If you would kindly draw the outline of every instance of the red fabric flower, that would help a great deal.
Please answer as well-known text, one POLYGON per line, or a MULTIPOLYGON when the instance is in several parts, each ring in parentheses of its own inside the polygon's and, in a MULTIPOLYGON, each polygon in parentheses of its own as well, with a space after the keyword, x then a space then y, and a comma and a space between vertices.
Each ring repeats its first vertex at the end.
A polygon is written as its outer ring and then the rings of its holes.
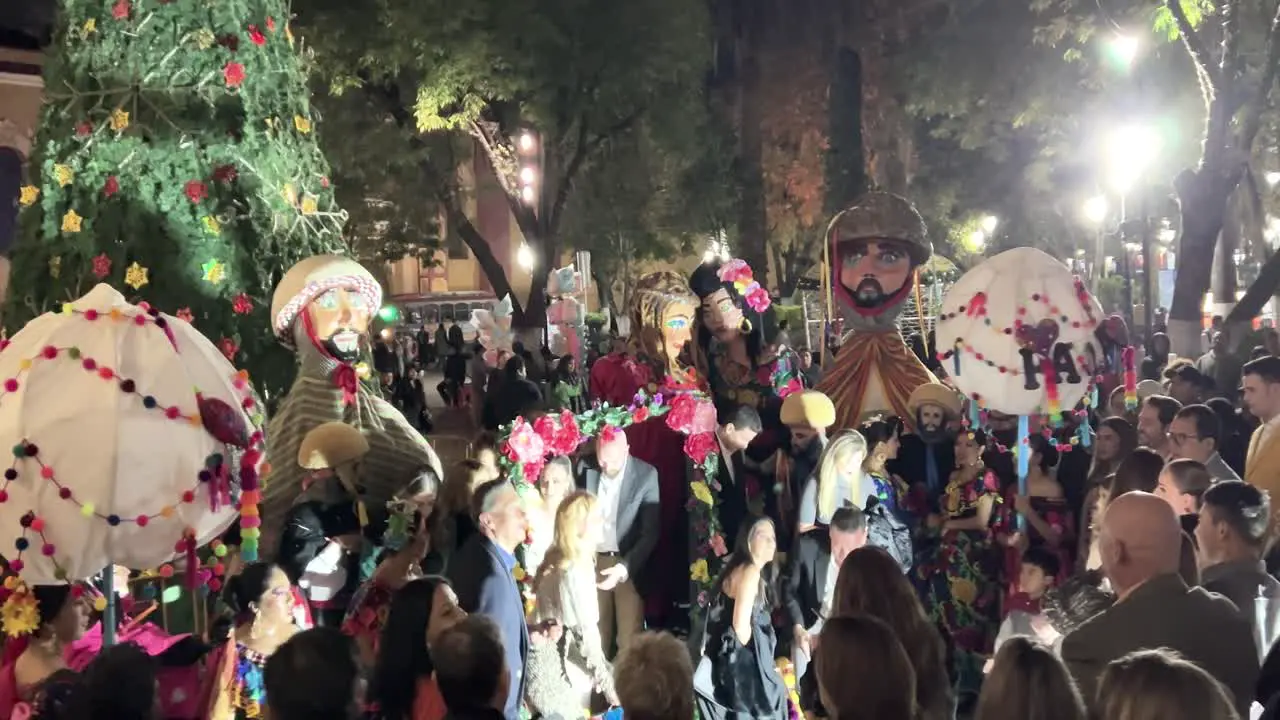
POLYGON ((238 176, 238 172, 235 166, 230 164, 216 166, 211 177, 213 181, 219 183, 230 183, 236 180, 238 176))
POLYGON ((93 129, 92 125, 89 122, 85 121, 76 125, 75 131, 76 137, 87 137, 92 133, 93 129))
POLYGON ((632 416, 634 423, 644 423, 649 417, 649 409, 645 406, 640 406, 634 411, 632 416))
POLYGON ((709 456, 718 450, 718 443, 714 433, 702 433, 695 435, 689 435, 684 442, 684 452, 695 464, 700 465, 704 464, 709 456))
POLYGON ((549 416, 544 415, 535 420, 533 426, 534 431, 542 440, 544 447, 550 449, 554 444, 557 431, 555 421, 549 416))
POLYGON ((266 36, 258 29, 257 25, 248 25, 248 33, 251 40, 255 45, 262 46, 266 44, 266 36))
POLYGON ((598 437, 598 442, 601 444, 607 444, 617 439, 618 434, 622 432, 618 427, 611 425, 606 425, 601 430, 598 437))
POLYGON ((686 428, 692 425, 697 409, 697 403, 690 394, 680 394, 675 397, 671 403, 670 409, 666 417, 668 427, 679 432, 686 432, 686 428))
POLYGON ((320 183, 323 188, 330 188, 330 179, 326 176, 322 176, 320 179, 320 183))
POLYGON ((112 266, 112 260, 104 253, 94 257, 92 261, 92 271, 97 278, 101 279, 106 277, 110 274, 112 266))
POLYGON ((245 77, 245 72, 242 64, 234 62, 228 62, 224 68, 224 78, 226 86, 232 88, 240 87, 245 77))
POLYGON ((246 293, 240 292, 233 300, 233 309, 236 314, 247 315, 254 309, 254 305, 252 301, 246 293))
POLYGON ((184 188, 184 192, 191 202, 196 203, 201 202, 207 198, 207 186, 202 182, 197 180, 193 180, 186 183, 184 188))
POLYGON ((129 18, 131 8, 129 0, 117 0, 112 9, 113 18, 117 20, 125 20, 129 18))
POLYGON ((555 455, 568 455, 573 453, 582 442, 581 432, 577 425, 575 416, 569 411, 565 410, 560 415, 558 427, 551 452, 555 455))
POLYGON ((194 319, 193 314, 189 307, 184 307, 175 312, 175 317, 176 317, 188 323, 192 323, 194 319))
POLYGON ((265 21, 265 25, 268 31, 275 32, 276 24, 274 18, 270 16, 268 16, 265 21))
POLYGON ((225 357, 230 361, 234 362, 235 357, 239 351, 239 346, 232 338, 224 337, 218 343, 219 348, 225 357))
POLYGON ((119 183, 116 176, 109 176, 105 182, 102 191, 105 197, 110 198, 119 191, 119 183))

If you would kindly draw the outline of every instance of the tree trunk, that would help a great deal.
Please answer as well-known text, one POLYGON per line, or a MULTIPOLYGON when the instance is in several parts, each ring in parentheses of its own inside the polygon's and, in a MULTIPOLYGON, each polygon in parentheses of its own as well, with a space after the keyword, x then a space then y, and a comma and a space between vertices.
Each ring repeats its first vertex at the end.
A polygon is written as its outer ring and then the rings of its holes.
POLYGON ((1170 310, 1169 334, 1173 350, 1178 356, 1193 357, 1199 356, 1204 292, 1210 285, 1215 245, 1223 226, 1228 200, 1236 181, 1234 177, 1203 167, 1198 170, 1184 170, 1175 180, 1182 226, 1173 299, 1170 310))
POLYGON ((862 70, 860 56, 853 49, 842 48, 836 54, 828 104, 828 147, 825 158, 824 205, 827 216, 831 217, 850 206, 867 188, 866 162, 863 143, 862 102, 862 70))
POLYGON ((761 74, 759 66, 758 17, 749 9, 740 20, 743 29, 740 41, 740 80, 742 89, 739 98, 738 114, 739 126, 739 170, 741 189, 738 224, 739 238, 738 255, 750 265, 758 282, 768 289, 767 213, 762 164, 763 136, 761 109, 761 74))

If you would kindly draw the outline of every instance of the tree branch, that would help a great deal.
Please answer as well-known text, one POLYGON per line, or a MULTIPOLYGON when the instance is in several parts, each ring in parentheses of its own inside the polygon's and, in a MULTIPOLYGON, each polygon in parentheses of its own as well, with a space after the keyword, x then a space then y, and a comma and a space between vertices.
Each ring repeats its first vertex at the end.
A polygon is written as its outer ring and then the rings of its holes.
POLYGON ((579 118, 579 131, 573 154, 562 175, 553 202, 549 208, 547 227, 553 230, 557 228, 573 182, 581 170, 588 156, 609 139, 631 128, 644 115, 645 109, 637 109, 613 125, 593 137, 589 137, 589 130, 584 118, 579 118))
POLYGON ((1205 47, 1202 39, 1190 22, 1181 5, 1181 0, 1164 0, 1165 5, 1173 17, 1179 30, 1179 34, 1192 59, 1197 71, 1206 104, 1210 103, 1216 95, 1219 87, 1218 79, 1213 71, 1210 55, 1205 47))
POLYGON ((1261 78, 1252 98, 1247 106, 1241 122, 1241 130, 1236 144, 1239 151, 1248 157, 1253 142, 1260 128, 1260 120, 1263 110, 1267 107, 1270 93, 1276 81, 1278 68, 1280 70, 1280 3, 1278 1, 1270 26, 1266 43, 1266 61, 1261 78))

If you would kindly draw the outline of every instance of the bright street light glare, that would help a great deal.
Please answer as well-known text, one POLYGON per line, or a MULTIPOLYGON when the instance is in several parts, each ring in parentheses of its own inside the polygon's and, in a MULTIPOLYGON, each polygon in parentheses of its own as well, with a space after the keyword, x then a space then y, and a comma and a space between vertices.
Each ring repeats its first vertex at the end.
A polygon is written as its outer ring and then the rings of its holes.
POLYGON ((716 259, 716 253, 709 249, 704 252, 702 259, 703 263, 710 263, 716 259))
POLYGON ((533 151, 535 144, 535 140, 532 134, 528 132, 523 132, 519 137, 519 148, 522 152, 529 153, 533 151))
POLYGON ((517 252, 517 262, 520 267, 526 270, 532 270, 534 263, 534 256, 532 251, 527 244, 522 243, 517 252))
POLYGON ((969 236, 969 251, 976 253, 980 252, 984 249, 986 241, 986 233, 982 230, 976 230, 969 236))
POLYGON ((1280 183, 1280 172, 1274 171, 1265 173, 1265 179, 1268 185, 1274 186, 1278 183, 1280 183))
POLYGON ((1084 203, 1084 216, 1090 223, 1099 224, 1105 220, 1108 210, 1108 203, 1106 197, 1102 195, 1098 195, 1090 198, 1084 203))
POLYGON ((520 171, 520 180, 523 185, 532 185, 536 179, 536 171, 533 167, 525 166, 520 171))
POLYGON ((1127 193, 1150 166, 1160 152, 1162 143, 1159 133, 1152 128, 1141 125, 1130 125, 1118 129, 1111 137, 1108 146, 1106 159, 1110 169, 1110 183, 1117 192, 1127 193))
POLYGON ((1176 238, 1176 232, 1173 228, 1165 227, 1158 232, 1158 241, 1164 244, 1172 243, 1176 238))
POLYGON ((1140 48, 1140 42, 1136 37, 1128 35, 1118 35, 1111 40, 1110 45, 1112 51, 1117 60, 1125 66, 1128 67, 1132 65, 1137 55, 1140 48))
POLYGON ((997 227, 999 222, 997 217, 993 215, 986 215, 981 222, 981 226, 984 233, 989 234, 993 233, 997 227))
POLYGON ((521 192, 522 200, 527 204, 533 204, 536 199, 536 191, 534 187, 530 185, 527 185, 522 188, 521 192))

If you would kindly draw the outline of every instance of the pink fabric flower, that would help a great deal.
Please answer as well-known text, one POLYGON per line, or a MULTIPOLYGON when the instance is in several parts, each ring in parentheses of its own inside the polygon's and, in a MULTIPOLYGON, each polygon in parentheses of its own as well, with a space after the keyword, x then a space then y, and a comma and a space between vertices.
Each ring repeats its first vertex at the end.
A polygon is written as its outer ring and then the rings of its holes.
POLYGON ((714 554, 718 557, 722 557, 728 553, 728 550, 723 536, 719 534, 716 534, 709 539, 709 544, 714 554))
POLYGON ((727 283, 735 283, 741 279, 751 278, 753 275, 752 271, 748 264, 742 259, 733 259, 719 267, 718 276, 721 281, 727 283))
POLYGON ((759 283, 752 282, 742 294, 747 304, 755 311, 759 313, 765 312, 771 305, 771 299, 766 289, 762 287, 759 283))
POLYGON ((545 447, 542 437, 522 418, 517 418, 506 443, 507 456, 514 461, 525 464, 542 463, 545 447))

